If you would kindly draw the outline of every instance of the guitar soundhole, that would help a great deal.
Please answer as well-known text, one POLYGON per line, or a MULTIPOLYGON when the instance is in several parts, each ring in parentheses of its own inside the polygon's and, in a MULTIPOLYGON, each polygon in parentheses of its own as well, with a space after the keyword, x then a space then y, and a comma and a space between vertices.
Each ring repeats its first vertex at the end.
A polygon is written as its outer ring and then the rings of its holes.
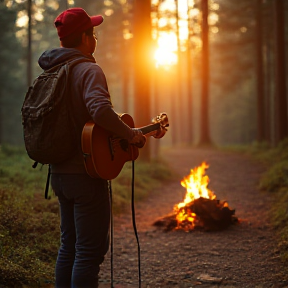
POLYGON ((126 152, 128 152, 129 148, 129 142, 125 139, 121 139, 120 141, 120 145, 123 151, 124 150, 126 152))

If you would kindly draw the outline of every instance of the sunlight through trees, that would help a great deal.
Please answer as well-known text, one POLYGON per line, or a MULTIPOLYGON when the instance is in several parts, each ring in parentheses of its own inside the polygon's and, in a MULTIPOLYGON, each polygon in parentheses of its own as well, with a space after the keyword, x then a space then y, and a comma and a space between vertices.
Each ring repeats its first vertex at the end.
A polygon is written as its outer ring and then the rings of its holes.
MULTIPOLYGON (((70 7, 83 7, 90 14, 96 13, 104 15, 105 21, 98 30, 98 46, 95 57, 107 76, 111 93, 116 110, 127 112, 135 118, 136 125, 146 125, 155 114, 166 111, 170 119, 171 128, 165 139, 161 140, 161 146, 178 145, 195 145, 211 143, 218 145, 241 144, 248 144, 254 141, 265 142, 274 145, 287 136, 287 55, 287 18, 288 2, 281 0, 242 0, 234 2, 227 0, 147 0, 143 1, 117 0, 90 1, 85 0, 2 0, 0 13, 14 12, 15 17, 10 17, 7 13, 11 29, 3 32, 16 42, 21 53, 16 54, 17 73, 2 73, 1 83, 12 86, 16 80, 19 92, 13 96, 15 111, 20 110, 20 105, 25 93, 25 82, 30 83, 41 71, 37 64, 38 57, 45 49, 60 46, 53 21, 60 12, 70 7), (31 18, 29 12, 29 3, 31 3, 31 18), (138 8, 145 3, 146 9, 138 8)), ((21 123, 17 123, 14 137, 6 127, 10 127, 14 121, 3 112, 12 102, 4 85, 0 92, 2 128, 0 132, 1 142, 22 143, 21 123)), ((154 155, 159 147, 151 141, 151 151, 147 151, 147 155, 154 155)), ((0 58, 8 61, 7 53, 13 51, 2 49, 0 58)))

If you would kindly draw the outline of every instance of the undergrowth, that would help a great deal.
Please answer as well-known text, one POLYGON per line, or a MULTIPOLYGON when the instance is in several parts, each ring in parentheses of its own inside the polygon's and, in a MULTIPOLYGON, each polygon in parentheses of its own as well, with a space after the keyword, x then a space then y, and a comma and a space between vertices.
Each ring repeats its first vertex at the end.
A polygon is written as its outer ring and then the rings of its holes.
MULTIPOLYGON (((51 200, 44 200, 44 191, 47 175, 47 166, 32 168, 33 161, 29 159, 24 149, 20 147, 0 146, 0 262, 0 287, 23 287, 23 285, 30 285, 27 287, 42 287, 54 281, 54 268, 60 237, 58 204, 57 199, 50 190, 51 200)), ((160 160, 155 160, 150 163, 144 163, 140 161, 135 161, 135 201, 142 200, 155 190, 162 182, 171 178, 172 174, 168 166, 160 160)), ((131 163, 126 163, 119 176, 112 181, 113 201, 113 213, 120 213, 128 209, 131 200, 131 163)))

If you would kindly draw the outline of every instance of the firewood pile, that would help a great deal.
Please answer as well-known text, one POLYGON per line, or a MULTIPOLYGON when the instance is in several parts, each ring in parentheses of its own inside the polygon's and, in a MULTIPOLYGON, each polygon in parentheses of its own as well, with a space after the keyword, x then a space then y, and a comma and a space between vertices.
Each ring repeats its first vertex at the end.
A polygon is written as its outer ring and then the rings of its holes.
POLYGON ((228 206, 228 204, 226 201, 222 201, 215 199, 209 199, 200 197, 188 203, 177 212, 187 217, 183 217, 184 221, 180 221, 177 218, 177 213, 173 213, 163 217, 154 222, 153 225, 165 231, 180 230, 191 231, 197 229, 208 231, 217 231, 225 229, 232 224, 238 223, 238 219, 235 215, 235 210, 231 210, 228 206))

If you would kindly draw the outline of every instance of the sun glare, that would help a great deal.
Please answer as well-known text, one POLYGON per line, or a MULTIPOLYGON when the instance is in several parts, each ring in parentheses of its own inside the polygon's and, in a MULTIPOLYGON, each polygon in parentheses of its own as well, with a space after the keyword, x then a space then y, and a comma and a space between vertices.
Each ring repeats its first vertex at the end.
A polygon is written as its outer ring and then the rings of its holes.
POLYGON ((165 32, 166 33, 161 33, 158 37, 157 43, 157 47, 154 56, 155 61, 156 59, 156 67, 162 66, 166 66, 175 65, 177 62, 177 53, 176 55, 177 47, 177 40, 176 35, 175 33, 171 33, 165 32))
POLYGON ((163 66, 168 66, 175 65, 177 62, 177 56, 175 52, 171 51, 168 50, 163 47, 158 47, 156 51, 155 50, 154 58, 156 61, 156 67, 163 66))
POLYGON ((29 19, 27 13, 26 15, 26 10, 25 12, 21 11, 17 13, 19 14, 18 15, 16 23, 17 27, 26 27, 28 25, 28 21, 29 19))
MULTIPOLYGON (((156 67, 163 66, 169 66, 177 64, 178 60, 177 52, 178 48, 177 33, 177 22, 176 11, 177 7, 174 0, 166 0, 161 2, 162 1, 156 3, 160 3, 158 7, 158 15, 159 15, 157 20, 153 19, 153 23, 156 23, 156 30, 159 31, 153 34, 156 39, 157 45, 154 56, 156 67)), ((178 20, 180 47, 181 51, 184 51, 186 48, 186 44, 188 37, 189 33, 188 22, 188 6, 192 8, 194 4, 194 0, 182 0, 178 2, 178 20)))

